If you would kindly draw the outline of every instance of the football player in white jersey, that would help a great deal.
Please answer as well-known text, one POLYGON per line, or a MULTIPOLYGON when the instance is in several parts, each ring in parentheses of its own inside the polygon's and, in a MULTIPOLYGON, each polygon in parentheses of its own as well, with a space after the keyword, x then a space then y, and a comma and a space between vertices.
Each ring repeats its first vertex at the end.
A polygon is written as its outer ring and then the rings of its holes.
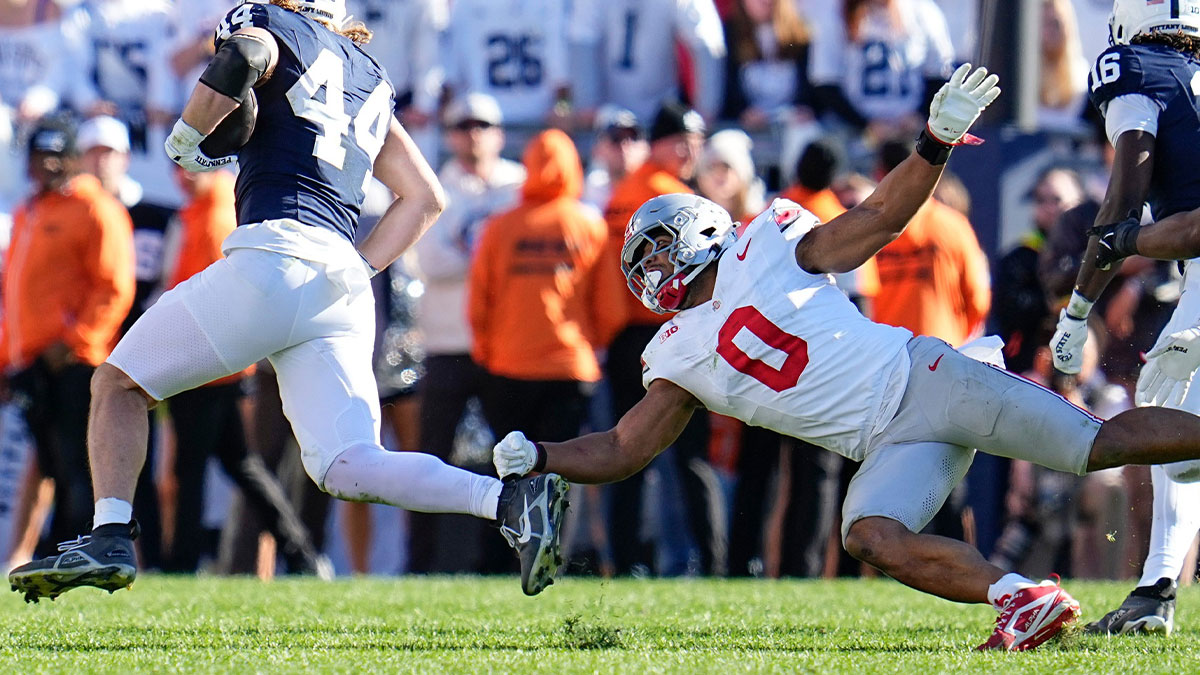
POLYGON ((610 430, 561 443, 535 443, 514 432, 495 446, 493 460, 501 476, 551 470, 581 484, 614 481, 638 471, 675 439, 695 409, 702 408, 818 444, 864 464, 849 486, 843 509, 842 540, 848 552, 907 585, 953 601, 991 603, 1000 614, 993 634, 980 649, 1024 650, 1038 646, 1077 618, 1080 605, 1053 581, 1038 583, 991 565, 966 542, 919 534, 966 472, 976 449, 1079 474, 1128 463, 1152 464, 1200 456, 1200 416, 1159 408, 1134 409, 1104 422, 1038 385, 967 357, 939 340, 867 321, 835 286, 830 274, 854 269, 894 239, 935 187, 948 152, 997 94, 996 77, 963 65, 935 96, 926 128, 914 153, 883 179, 867 201, 825 224, 793 203, 779 200, 735 239, 729 215, 712 203, 692 195, 667 195, 650 200, 630 219, 621 261, 632 290, 653 310, 680 312, 664 325, 643 353, 646 396, 610 430))
POLYGON ((473 92, 489 94, 499 102, 506 124, 542 124, 553 114, 557 103, 566 97, 568 87, 564 3, 560 0, 455 0, 452 5, 443 58, 446 85, 457 97, 473 92))
POLYGON ((689 52, 695 72, 693 107, 707 119, 714 119, 722 104, 725 49, 723 26, 713 0, 575 0, 570 19, 569 36, 575 53, 573 57, 576 101, 581 108, 593 108, 605 102, 632 110, 640 120, 651 120, 664 101, 679 98, 676 41, 682 43, 689 52))

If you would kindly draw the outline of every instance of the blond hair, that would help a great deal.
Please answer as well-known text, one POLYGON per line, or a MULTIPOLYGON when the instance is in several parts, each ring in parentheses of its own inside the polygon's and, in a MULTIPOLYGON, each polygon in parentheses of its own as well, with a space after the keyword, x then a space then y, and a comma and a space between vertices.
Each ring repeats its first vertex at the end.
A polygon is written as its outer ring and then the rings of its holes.
POLYGON ((1042 43, 1039 69, 1039 103, 1045 107, 1059 109, 1067 107, 1076 101, 1087 85, 1087 69, 1078 32, 1078 23, 1070 0, 1043 0, 1043 11, 1051 11, 1061 26, 1062 39, 1050 45, 1052 51, 1047 51, 1047 46, 1042 43))
POLYGON ((360 46, 369 43, 374 34, 361 22, 355 22, 341 28, 333 26, 331 22, 320 15, 305 11, 294 0, 270 0, 270 4, 274 5, 286 10, 299 13, 304 13, 314 20, 320 23, 333 32, 350 40, 360 46))

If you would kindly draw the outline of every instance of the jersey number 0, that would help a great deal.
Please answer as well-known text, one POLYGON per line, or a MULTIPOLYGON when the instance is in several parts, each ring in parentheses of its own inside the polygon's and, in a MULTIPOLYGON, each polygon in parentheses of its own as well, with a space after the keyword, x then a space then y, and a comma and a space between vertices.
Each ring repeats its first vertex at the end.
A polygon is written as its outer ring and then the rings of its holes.
POLYGON ((743 306, 733 311, 719 330, 717 352, 728 364, 738 371, 751 377, 775 391, 780 392, 795 387, 809 362, 807 342, 799 337, 785 332, 753 306, 743 306), (759 359, 753 358, 740 349, 733 341, 742 328, 746 328, 768 346, 788 355, 779 369, 759 359))

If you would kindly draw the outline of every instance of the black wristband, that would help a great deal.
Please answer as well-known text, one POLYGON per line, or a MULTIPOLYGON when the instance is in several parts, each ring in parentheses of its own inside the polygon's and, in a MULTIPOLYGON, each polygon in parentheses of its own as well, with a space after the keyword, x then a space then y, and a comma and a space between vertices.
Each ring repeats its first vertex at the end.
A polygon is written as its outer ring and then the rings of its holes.
POLYGON ((930 135, 927 129, 921 132, 916 142, 915 152, 933 166, 937 166, 944 165, 947 161, 954 146, 943 142, 930 135))
POLYGON ((545 468, 548 458, 547 452, 544 446, 539 442, 534 442, 537 457, 532 469, 533 472, 542 472, 545 468))

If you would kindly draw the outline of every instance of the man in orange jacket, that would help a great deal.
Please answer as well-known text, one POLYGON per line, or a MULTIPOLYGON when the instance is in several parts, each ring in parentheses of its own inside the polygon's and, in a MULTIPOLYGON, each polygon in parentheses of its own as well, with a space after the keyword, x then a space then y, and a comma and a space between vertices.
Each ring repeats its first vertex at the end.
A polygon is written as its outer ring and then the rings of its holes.
MULTIPOLYGON (((597 330, 598 346, 608 346, 604 372, 611 393, 613 419, 625 414, 645 393, 641 381, 641 353, 666 318, 644 307, 630 292, 620 267, 620 254, 630 217, 647 200, 664 194, 693 192, 686 182, 693 178, 704 146, 705 126, 701 115, 680 103, 669 101, 662 106, 649 128, 650 159, 615 185, 605 216, 608 227, 608 240, 597 274, 597 293, 603 305, 620 309, 611 316, 618 321, 601 324, 597 330)), ((640 541, 642 477, 637 475, 608 487, 610 499, 608 522, 616 574, 627 574, 652 566, 654 555, 649 545, 640 541)), ((707 424, 698 416, 676 446, 686 447, 691 455, 705 453, 707 444, 707 424)), ((685 492, 689 498, 704 491, 685 479, 685 492)), ((704 513, 705 508, 696 502, 688 511, 704 513)), ((708 533, 698 533, 696 538, 703 541, 711 539, 708 533)))
MULTIPOLYGON (((601 374, 594 347, 596 326, 604 322, 613 305, 601 305, 595 294, 593 276, 606 239, 605 223, 582 202, 583 169, 571 138, 559 130, 548 130, 535 137, 527 146, 523 158, 527 176, 518 205, 484 223, 468 277, 468 315, 473 336, 472 357, 487 374, 482 399, 485 417, 498 438, 518 428, 532 427, 547 439, 568 439, 578 434, 586 413, 589 393, 601 374)), ((484 569, 488 572, 501 572, 516 564, 509 552, 498 545, 485 552, 484 569)))
POLYGON ((0 324, 0 366, 15 397, 24 408, 37 446, 37 457, 42 474, 55 481, 54 513, 48 536, 39 544, 37 555, 49 554, 55 542, 71 538, 76 531, 90 529, 93 502, 88 470, 86 431, 92 370, 107 357, 134 296, 135 277, 132 226, 126 209, 91 175, 75 175, 78 157, 73 126, 62 118, 41 121, 30 137, 27 169, 35 192, 14 214, 12 238, 5 262, 3 284, 3 319, 0 324))

